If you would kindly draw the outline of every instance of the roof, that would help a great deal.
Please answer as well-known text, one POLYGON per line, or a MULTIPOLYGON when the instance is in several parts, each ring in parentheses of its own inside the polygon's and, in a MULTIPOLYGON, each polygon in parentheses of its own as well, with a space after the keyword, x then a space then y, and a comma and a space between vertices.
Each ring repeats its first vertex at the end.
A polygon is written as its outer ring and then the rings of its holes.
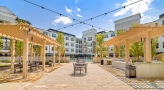
POLYGON ((46 31, 49 31, 58 32, 62 33, 66 35, 71 35, 69 36, 77 37, 75 35, 68 33, 57 30, 51 29, 51 28, 46 31))

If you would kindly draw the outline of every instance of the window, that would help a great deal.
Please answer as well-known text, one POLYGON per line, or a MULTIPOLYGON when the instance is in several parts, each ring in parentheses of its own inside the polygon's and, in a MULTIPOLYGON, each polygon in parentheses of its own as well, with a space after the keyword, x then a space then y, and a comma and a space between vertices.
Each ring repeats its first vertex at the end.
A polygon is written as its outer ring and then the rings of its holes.
POLYGON ((66 40, 69 40, 69 37, 66 37, 66 40))
POLYGON ((163 49, 164 47, 164 41, 163 43, 163 49))
POLYGON ((66 46, 69 46, 69 43, 66 43, 66 46))
POLYGON ((92 41, 92 37, 88 37, 88 41, 92 41))
POLYGON ((74 38, 71 38, 71 41, 74 41, 74 38))
POLYGON ((159 48, 159 44, 157 42, 156 48, 159 48))
POLYGON ((111 37, 114 37, 115 35, 114 31, 112 34, 111 32, 111 37))
POLYGON ((73 42, 72 44, 71 42, 71 46, 74 46, 73 42))
POLYGON ((74 52, 74 49, 71 49, 71 52, 74 52))
POLYGON ((92 47, 92 42, 91 45, 92 47))
POLYGON ((43 32, 43 34, 48 35, 48 32, 43 32))
POLYGON ((46 49, 47 51, 47 47, 46 45, 46 49))
POLYGON ((69 50, 70 49, 66 48, 66 52, 69 52, 69 50))
POLYGON ((164 19, 162 22, 162 25, 164 25, 164 19))
POLYGON ((108 38, 108 34, 105 34, 105 38, 108 38))
POLYGON ((55 38, 56 38, 56 34, 52 34, 52 37, 55 38))
POLYGON ((52 46, 52 50, 53 52, 53 48, 52 46))
POLYGON ((86 42, 86 38, 84 38, 84 42, 86 42))

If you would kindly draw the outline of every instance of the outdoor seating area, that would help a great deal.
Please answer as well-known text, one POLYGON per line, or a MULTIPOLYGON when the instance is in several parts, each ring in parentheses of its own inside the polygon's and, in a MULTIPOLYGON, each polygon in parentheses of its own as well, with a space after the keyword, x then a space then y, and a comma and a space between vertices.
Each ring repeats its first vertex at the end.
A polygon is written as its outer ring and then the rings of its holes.
POLYGON ((87 71, 87 67, 88 63, 86 63, 84 59, 78 59, 74 64, 73 62, 74 70, 74 76, 78 70, 80 73, 81 75, 82 73, 81 74, 82 70, 86 76, 87 71))

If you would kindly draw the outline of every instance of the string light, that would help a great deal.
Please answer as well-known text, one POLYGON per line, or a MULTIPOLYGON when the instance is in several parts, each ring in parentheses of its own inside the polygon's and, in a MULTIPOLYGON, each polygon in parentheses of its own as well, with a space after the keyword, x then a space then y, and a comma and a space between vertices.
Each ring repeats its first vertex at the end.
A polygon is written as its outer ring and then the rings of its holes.
POLYGON ((24 1, 36 6, 37 6, 45 10, 58 14, 58 15, 66 17, 78 22, 80 23, 78 23, 72 24, 68 26, 67 26, 57 29, 58 30, 64 29, 68 27, 77 25, 78 24, 83 24, 96 28, 104 30, 106 30, 99 27, 89 24, 86 23, 86 22, 97 18, 108 14, 116 11, 124 8, 124 9, 128 6, 132 5, 141 1, 142 1, 144 0, 139 0, 135 2, 128 4, 116 9, 110 11, 96 16, 85 20, 83 21, 78 20, 65 15, 52 10, 44 7, 40 5, 34 3, 27 0, 24 0, 24 1))

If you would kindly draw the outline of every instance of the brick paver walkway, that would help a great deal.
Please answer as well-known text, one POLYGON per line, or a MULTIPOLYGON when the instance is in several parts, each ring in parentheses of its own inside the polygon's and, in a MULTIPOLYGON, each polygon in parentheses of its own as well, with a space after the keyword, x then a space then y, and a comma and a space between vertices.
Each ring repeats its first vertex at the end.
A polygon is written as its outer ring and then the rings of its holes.
POLYGON ((71 63, 69 63, 54 71, 43 77, 39 80, 32 84, 26 87, 24 90, 133 90, 133 88, 128 85, 117 78, 110 73, 105 70, 97 65, 95 64, 89 63, 88 66, 88 73, 85 75, 78 75, 78 74, 74 76, 73 73, 73 64, 71 63))

